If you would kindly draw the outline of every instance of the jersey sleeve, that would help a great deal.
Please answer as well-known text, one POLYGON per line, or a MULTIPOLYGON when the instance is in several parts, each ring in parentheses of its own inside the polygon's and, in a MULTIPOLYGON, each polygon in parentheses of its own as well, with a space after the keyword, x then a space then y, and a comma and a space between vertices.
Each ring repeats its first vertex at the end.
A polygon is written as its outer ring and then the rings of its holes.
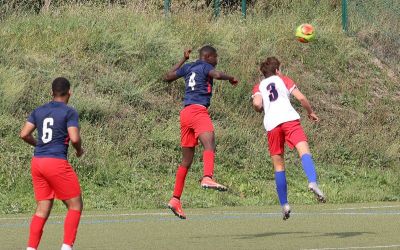
POLYGON ((187 72, 187 70, 189 66, 188 64, 185 64, 176 71, 176 75, 179 77, 183 77, 187 72))
POLYGON ((259 95, 261 95, 261 93, 259 88, 260 84, 258 83, 259 84, 255 84, 252 91, 252 98, 254 98, 254 96, 259 95))
POLYGON ((291 92, 292 94, 292 92, 296 87, 296 85, 292 79, 286 76, 281 76, 281 78, 283 81, 286 87, 290 94, 291 92))
POLYGON ((72 109, 68 112, 67 117, 67 128, 70 127, 79 127, 79 116, 77 111, 73 109, 72 109))
POLYGON ((29 116, 27 120, 29 122, 35 125, 36 127, 35 109, 29 116))

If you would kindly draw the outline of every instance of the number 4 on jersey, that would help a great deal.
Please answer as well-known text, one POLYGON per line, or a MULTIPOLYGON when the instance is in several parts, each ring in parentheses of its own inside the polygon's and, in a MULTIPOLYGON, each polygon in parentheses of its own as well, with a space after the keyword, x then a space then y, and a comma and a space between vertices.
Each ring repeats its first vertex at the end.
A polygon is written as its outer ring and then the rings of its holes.
POLYGON ((196 85, 195 78, 196 74, 197 73, 193 72, 189 79, 189 81, 188 86, 191 87, 192 91, 194 90, 194 86, 196 85))

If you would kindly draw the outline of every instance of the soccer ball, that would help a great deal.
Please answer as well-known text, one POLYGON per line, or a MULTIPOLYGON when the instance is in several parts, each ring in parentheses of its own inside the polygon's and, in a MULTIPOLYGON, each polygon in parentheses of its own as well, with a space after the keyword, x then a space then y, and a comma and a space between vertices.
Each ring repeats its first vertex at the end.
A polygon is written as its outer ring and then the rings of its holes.
POLYGON ((303 43, 307 43, 314 40, 315 38, 315 32, 314 27, 310 24, 302 24, 296 28, 296 34, 297 40, 303 43))

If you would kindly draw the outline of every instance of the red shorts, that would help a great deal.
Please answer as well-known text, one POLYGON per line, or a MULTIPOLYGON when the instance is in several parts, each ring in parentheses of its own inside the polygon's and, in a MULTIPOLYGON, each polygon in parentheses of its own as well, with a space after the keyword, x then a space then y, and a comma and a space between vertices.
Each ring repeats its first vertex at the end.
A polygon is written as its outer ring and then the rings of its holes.
POLYGON ((279 125, 272 130, 267 132, 270 155, 278 155, 284 153, 284 143, 286 142, 290 149, 293 149, 298 143, 303 141, 307 141, 307 138, 302 128, 299 120, 294 120, 296 121, 291 121, 283 123, 279 125))
POLYGON ((214 128, 210 117, 207 108, 201 105, 194 104, 185 107, 180 113, 181 137, 181 147, 193 147, 198 145, 198 138, 201 133, 208 132, 213 132, 214 128))
POLYGON ((81 193, 78 177, 67 160, 54 158, 45 158, 33 157, 31 163, 31 170, 35 199, 38 201, 43 200, 47 200, 56 198, 62 200, 67 200, 79 196, 81 193))

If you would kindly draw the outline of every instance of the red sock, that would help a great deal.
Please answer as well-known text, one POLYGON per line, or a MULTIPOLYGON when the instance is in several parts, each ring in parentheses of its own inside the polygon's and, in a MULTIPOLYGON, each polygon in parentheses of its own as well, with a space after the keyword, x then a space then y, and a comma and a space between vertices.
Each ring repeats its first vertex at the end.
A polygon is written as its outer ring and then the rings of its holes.
POLYGON ((179 166, 177 170, 176 177, 175 185, 174 189, 173 196, 179 199, 180 199, 181 195, 182 194, 185 182, 185 180, 188 170, 188 168, 181 166, 179 166))
POLYGON ((38 246, 40 242, 43 231, 43 228, 46 222, 47 218, 43 218, 36 215, 35 214, 32 218, 30 226, 30 232, 28 244, 28 247, 35 248, 35 250, 38 246))
POLYGON ((64 241, 63 243, 68 245, 73 246, 76 236, 81 215, 81 212, 76 210, 68 210, 65 220, 64 225, 64 241))
POLYGON ((212 178, 214 169, 214 163, 215 155, 214 151, 209 150, 205 150, 203 153, 203 166, 204 164, 203 173, 204 173, 203 176, 207 176, 211 178, 212 178))

